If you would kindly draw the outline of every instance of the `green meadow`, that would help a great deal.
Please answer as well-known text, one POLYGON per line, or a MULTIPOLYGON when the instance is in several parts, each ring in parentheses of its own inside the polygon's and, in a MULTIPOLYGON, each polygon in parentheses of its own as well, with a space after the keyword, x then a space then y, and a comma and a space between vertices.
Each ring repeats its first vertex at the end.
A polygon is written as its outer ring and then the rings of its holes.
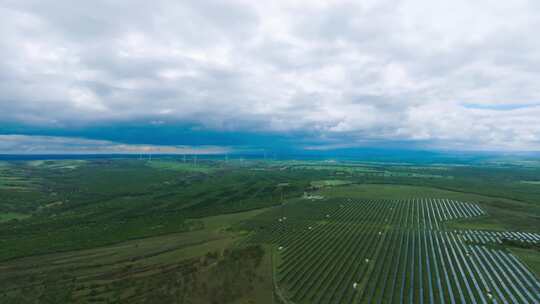
MULTIPOLYGON (((511 240, 498 244, 474 244, 461 239, 466 231, 489 233, 517 232, 540 233, 540 192, 535 184, 520 182, 534 179, 537 169, 515 167, 455 166, 413 166, 401 164, 367 164, 256 160, 230 161, 199 159, 196 164, 173 158, 147 160, 123 159, 31 161, 4 162, 0 167, 0 259, 0 303, 152 303, 164 299, 171 303, 246 303, 313 302, 328 303, 332 293, 356 303, 388 299, 386 278, 401 282, 401 277, 386 270, 384 266, 416 255, 431 266, 438 265, 439 275, 457 263, 456 257, 468 246, 482 258, 506 261, 510 253, 538 278, 538 245, 511 240), (366 252, 376 263, 366 269, 361 262, 343 258, 355 252, 347 239, 355 235, 365 238, 366 252), (350 288, 336 288, 339 281, 354 283, 348 273, 338 270, 342 268, 361 271, 374 280, 357 282, 361 294, 352 294, 350 288), (437 242, 448 243, 456 252, 444 267, 435 260, 425 260, 432 250, 437 258, 447 259, 446 252, 438 252, 437 242), (328 293, 311 293, 308 286, 319 286, 328 293), (420 222, 402 223, 409 215, 420 222), (377 256, 389 260, 379 265, 377 256), (391 246, 392 250, 383 251, 381 246, 391 246), (369 172, 390 172, 386 174, 365 174, 369 172), (385 214, 395 214, 393 219, 385 218, 385 214), (415 246, 424 251, 410 251, 415 246), (318 254, 304 257, 304 252, 318 254), (316 244, 329 244, 324 249, 316 244)), ((405 297, 430 299, 429 288, 421 285, 403 288, 405 297)), ((403 270, 405 277, 421 275, 427 283, 437 274, 423 270, 403 270)), ((522 294, 514 289, 497 297, 501 300, 522 294)), ((450 301, 455 291, 446 289, 440 296, 450 301)), ((481 295, 471 292, 466 301, 480 300, 481 295)), ((468 286, 470 278, 448 284, 468 286)), ((484 278, 501 274, 495 269, 484 278)), ((392 294, 395 301, 402 295, 392 294)))

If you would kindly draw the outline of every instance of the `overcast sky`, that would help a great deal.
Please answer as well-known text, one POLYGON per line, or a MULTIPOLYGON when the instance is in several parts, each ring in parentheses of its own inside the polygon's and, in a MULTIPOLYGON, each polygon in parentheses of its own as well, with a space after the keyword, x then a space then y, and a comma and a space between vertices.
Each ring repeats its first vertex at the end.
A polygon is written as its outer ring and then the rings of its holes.
POLYGON ((37 142, 46 150, 48 139, 56 150, 63 140, 93 145, 95 140, 104 140, 116 148, 149 144, 195 146, 256 146, 264 137, 267 144, 280 137, 280 143, 312 150, 362 146, 394 145, 408 147, 465 150, 540 150, 540 1, 499 0, 409 1, 189 1, 161 0, 145 1, 1 0, 0 5, 0 135, 0 149, 23 150, 37 142), (128 138, 122 135, 133 127, 138 130, 128 138))

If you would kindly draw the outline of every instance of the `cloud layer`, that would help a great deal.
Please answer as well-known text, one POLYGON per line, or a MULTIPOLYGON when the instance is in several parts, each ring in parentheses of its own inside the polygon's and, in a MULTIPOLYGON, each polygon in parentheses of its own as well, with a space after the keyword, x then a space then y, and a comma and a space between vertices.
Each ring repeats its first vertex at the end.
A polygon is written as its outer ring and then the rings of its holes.
POLYGON ((186 146, 171 146, 123 144, 115 142, 103 140, 92 140, 79 138, 65 137, 41 136, 13 135, 0 135, 0 154, 142 154, 203 154, 207 155, 214 154, 225 154, 231 152, 230 148, 215 146, 200 146, 196 147, 186 146))
POLYGON ((185 123, 211 130, 284 133, 299 132, 324 145, 361 145, 367 142, 398 141, 452 149, 540 150, 540 39, 536 39, 536 29, 540 27, 540 6, 537 1, 498 1, 492 0, 464 1, 291 1, 79 1, 7 0, 0 5, 0 123, 65 128, 137 121, 154 125, 185 123))

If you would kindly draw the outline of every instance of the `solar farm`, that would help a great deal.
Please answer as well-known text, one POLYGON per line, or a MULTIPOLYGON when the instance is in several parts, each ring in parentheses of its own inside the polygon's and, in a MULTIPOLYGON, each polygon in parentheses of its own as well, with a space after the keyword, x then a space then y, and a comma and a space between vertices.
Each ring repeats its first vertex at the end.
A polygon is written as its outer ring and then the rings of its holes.
POLYGON ((488 215, 477 204, 443 199, 375 200, 355 200, 345 198, 285 206, 273 213, 271 217, 258 220, 267 222, 249 238, 248 243, 271 243, 274 248, 274 282, 279 298, 286 303, 529 303, 540 303, 540 283, 533 272, 515 256, 500 244, 505 241, 540 244, 539 234, 504 231, 456 230, 446 228, 446 222, 488 215))

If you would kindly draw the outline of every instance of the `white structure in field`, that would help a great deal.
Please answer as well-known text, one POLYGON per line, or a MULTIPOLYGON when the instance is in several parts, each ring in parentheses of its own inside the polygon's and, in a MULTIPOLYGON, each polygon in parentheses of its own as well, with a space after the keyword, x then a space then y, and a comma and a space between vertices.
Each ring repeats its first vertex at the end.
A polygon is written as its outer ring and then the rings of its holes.
POLYGON ((304 199, 315 200, 320 200, 324 199, 324 196, 320 195, 313 195, 306 192, 305 191, 302 198, 304 199))

